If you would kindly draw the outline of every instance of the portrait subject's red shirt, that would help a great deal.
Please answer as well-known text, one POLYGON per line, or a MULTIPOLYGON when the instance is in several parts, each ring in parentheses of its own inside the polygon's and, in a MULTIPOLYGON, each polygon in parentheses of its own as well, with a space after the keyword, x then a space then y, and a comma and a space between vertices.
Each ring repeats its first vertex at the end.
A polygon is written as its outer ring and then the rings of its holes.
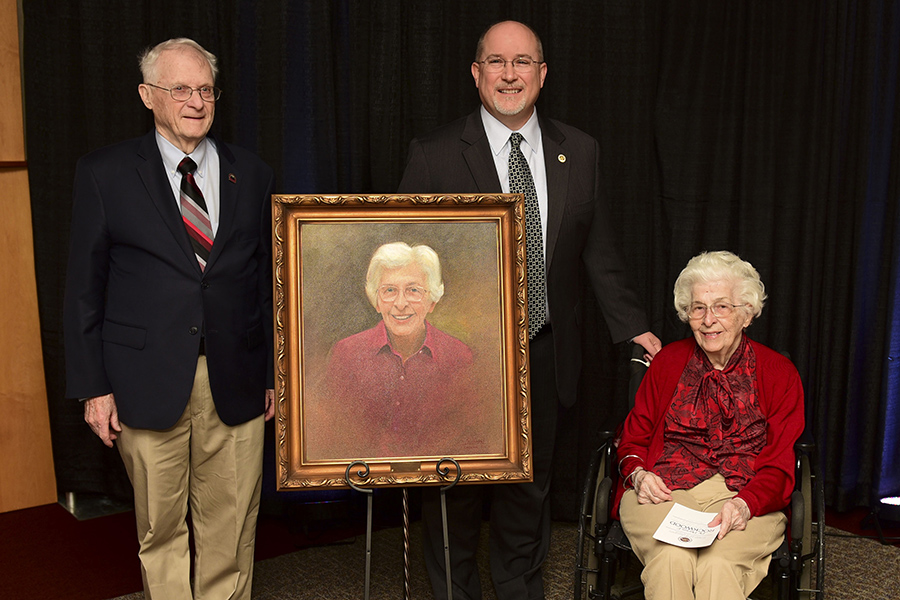
POLYGON ((420 350, 404 362, 391 346, 383 321, 374 327, 339 341, 333 346, 328 363, 324 392, 330 413, 326 419, 339 424, 340 439, 322 440, 333 448, 330 453, 346 457, 454 456, 471 453, 474 448, 483 448, 487 440, 480 413, 481 400, 473 384, 473 353, 465 343, 439 330, 426 321, 426 338, 420 350))

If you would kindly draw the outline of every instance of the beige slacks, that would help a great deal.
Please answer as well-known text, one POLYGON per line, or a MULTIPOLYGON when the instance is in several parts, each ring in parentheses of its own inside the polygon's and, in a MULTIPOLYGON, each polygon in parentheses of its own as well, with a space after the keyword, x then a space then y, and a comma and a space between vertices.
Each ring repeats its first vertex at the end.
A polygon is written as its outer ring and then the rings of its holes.
POLYGON ((173 427, 162 431, 132 428, 123 425, 117 444, 133 487, 144 591, 148 600, 250 599, 256 526, 261 491, 264 416, 234 427, 226 426, 218 417, 211 394, 205 356, 200 356, 190 400, 183 414, 173 427), (195 546, 193 596, 190 581, 191 560, 186 519, 190 504, 195 546))
POLYGON ((767 574, 771 554, 777 549, 782 540, 787 520, 784 514, 778 511, 750 519, 745 530, 729 532, 723 539, 714 541, 710 547, 699 549, 683 548, 657 541, 652 537, 675 501, 698 511, 718 513, 726 501, 737 494, 727 488, 723 476, 718 474, 688 490, 677 490, 672 493, 673 501, 656 504, 639 504, 634 490, 628 490, 622 498, 620 509, 621 523, 635 553, 644 566, 641 578, 645 588, 644 594, 647 600, 683 600, 695 598, 699 600, 744 600, 767 574))

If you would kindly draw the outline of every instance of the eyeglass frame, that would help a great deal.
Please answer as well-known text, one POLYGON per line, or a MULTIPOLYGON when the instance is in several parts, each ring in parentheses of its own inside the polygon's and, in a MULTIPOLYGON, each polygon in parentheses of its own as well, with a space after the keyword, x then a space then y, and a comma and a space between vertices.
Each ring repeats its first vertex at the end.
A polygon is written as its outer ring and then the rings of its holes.
POLYGON ((727 305, 734 309, 747 306, 747 304, 735 304, 728 302, 718 301, 711 305, 707 305, 700 303, 693 303, 686 308, 685 311, 689 320, 703 320, 710 312, 717 318, 729 318, 732 313, 725 315, 719 315, 715 310, 715 305, 727 305), (698 316, 692 316, 692 312, 694 308, 700 308, 701 306, 704 310, 703 314, 698 316))
POLYGON ((423 302, 430 293, 428 289, 423 286, 417 285, 410 285, 405 287, 389 284, 382 284, 377 289, 378 298, 383 302, 395 302, 401 293, 407 302, 415 304, 423 302), (412 300, 407 295, 407 291, 411 288, 415 288, 421 290, 423 293, 422 298, 418 300, 412 300), (390 299, 383 298, 383 290, 388 287, 393 287, 398 289, 397 295, 390 299))
POLYGON ((498 73, 503 72, 506 68, 507 63, 512 63, 514 72, 528 73, 532 66, 544 64, 546 61, 539 61, 526 55, 516 57, 516 58, 508 60, 496 55, 492 55, 485 59, 475 62, 482 65, 485 69, 487 71, 491 72, 491 65, 487 61, 495 59, 499 62, 493 64, 500 64, 499 61, 503 61, 501 67, 494 72, 498 73), (516 69, 516 60, 529 60, 531 64, 521 69, 516 69))
POLYGON ((214 86, 204 86, 199 88, 195 88, 182 84, 178 84, 170 88, 166 88, 161 86, 150 83, 145 83, 145 85, 168 92, 174 101, 179 102, 188 102, 192 97, 194 92, 197 92, 202 101, 209 103, 216 103, 220 98, 222 93, 221 89, 214 86), (175 98, 174 91, 176 87, 180 87, 191 90, 190 96, 182 100, 175 98), (213 89, 214 96, 212 100, 204 99, 201 91, 205 88, 213 89))

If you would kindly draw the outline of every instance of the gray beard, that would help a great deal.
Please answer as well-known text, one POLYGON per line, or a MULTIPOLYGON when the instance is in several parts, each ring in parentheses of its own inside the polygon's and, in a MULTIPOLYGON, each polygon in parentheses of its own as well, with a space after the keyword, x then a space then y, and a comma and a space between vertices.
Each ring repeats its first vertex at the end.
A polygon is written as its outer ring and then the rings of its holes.
POLYGON ((519 104, 515 107, 511 109, 503 108, 497 100, 494 101, 494 106, 497 111, 501 114, 508 116, 513 116, 517 115, 523 111, 527 100, 523 98, 519 104))

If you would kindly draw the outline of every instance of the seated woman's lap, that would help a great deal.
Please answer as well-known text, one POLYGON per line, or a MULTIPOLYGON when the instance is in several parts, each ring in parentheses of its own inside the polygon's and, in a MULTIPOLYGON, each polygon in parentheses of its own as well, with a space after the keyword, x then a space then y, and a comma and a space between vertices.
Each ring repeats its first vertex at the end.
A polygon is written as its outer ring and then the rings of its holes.
MULTIPOLYGON (((652 536, 671 508, 672 502, 641 505, 632 489, 623 496, 620 508, 621 523, 637 556, 645 566, 642 577, 645 587, 645 596, 648 600, 696 598, 711 598, 726 600, 730 598, 745 598, 766 575, 770 554, 780 545, 786 522, 785 514, 777 512, 750 519, 745 530, 732 531, 721 540, 716 540, 710 547, 702 549, 689 549, 658 542, 652 536)), ((717 475, 688 490, 674 490, 673 501, 695 510, 718 513, 726 501, 736 494, 728 489, 721 475, 717 475)))

